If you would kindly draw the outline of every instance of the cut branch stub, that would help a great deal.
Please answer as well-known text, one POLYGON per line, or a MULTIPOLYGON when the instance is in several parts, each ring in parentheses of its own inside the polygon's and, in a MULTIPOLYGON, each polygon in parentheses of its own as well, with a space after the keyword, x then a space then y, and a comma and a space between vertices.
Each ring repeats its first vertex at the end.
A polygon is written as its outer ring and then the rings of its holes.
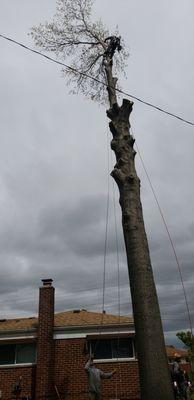
POLYGON ((132 110, 133 104, 130 100, 124 99, 121 107, 120 108, 116 102, 107 112, 107 115, 111 121, 109 125, 113 136, 111 143, 111 147, 115 153, 117 162, 111 174, 120 188, 125 182, 131 182, 131 176, 137 177, 136 172, 134 166, 134 158, 136 153, 133 147, 135 140, 130 133, 130 126, 129 117, 132 110))
POLYGON ((107 115, 108 117, 111 121, 109 125, 111 131, 113 135, 113 139, 115 136, 117 137, 125 135, 129 135, 129 131, 130 127, 129 118, 134 103, 126 99, 124 99, 121 107, 118 106, 118 103, 114 103, 111 108, 107 111, 107 115))

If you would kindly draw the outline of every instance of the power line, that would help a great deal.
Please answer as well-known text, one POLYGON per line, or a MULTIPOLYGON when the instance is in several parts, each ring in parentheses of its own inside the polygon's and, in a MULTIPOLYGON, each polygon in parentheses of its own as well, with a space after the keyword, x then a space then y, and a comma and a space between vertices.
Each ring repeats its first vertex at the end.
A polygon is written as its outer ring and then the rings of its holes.
MULTIPOLYGON (((174 300, 174 302, 169 300, 165 302, 161 301, 160 302, 161 309, 163 309, 167 307, 169 308, 169 303, 171 308, 172 307, 174 311, 171 312, 176 312, 176 310, 174 310, 174 307, 179 307, 183 306, 183 302, 174 300)), ((27 303, 32 303, 34 301, 34 297, 22 297, 22 299, 17 299, 14 304, 27 303)), ((68 296, 64 295, 56 295, 56 300, 61 303, 63 301, 65 301, 65 305, 67 302, 70 303, 72 299, 70 298, 65 298, 68 296)), ((95 300, 98 302, 93 303, 89 302, 85 303, 83 298, 82 300, 82 304, 80 299, 77 299, 82 306, 80 304, 79 308, 83 308, 83 303, 86 307, 86 305, 90 305, 90 306, 99 304, 100 305, 101 300, 95 300)), ((129 299, 125 303, 123 302, 119 304, 123 305, 131 305, 132 303, 130 299, 129 299)), ((192 298, 189 302, 189 304, 193 310, 194 302, 192 298)), ((8 305, 12 304, 12 300, 6 301, 8 305)), ((2 307, 5 302, 0 300, 0 305, 1 303, 2 307)), ((94 295, 92 299, 93 302, 96 298, 94 295)), ((76 306, 71 305, 74 309, 76 306)), ((73 302, 75 299, 75 294, 74 293, 74 297, 73 302)), ((116 303, 111 303, 112 305, 116 303)), ((88 301, 88 299, 85 300, 88 301)), ((190 312, 193 313, 193 311, 190 312)), ((116 293, 115 296, 116 298, 116 293)))
MULTIPOLYGON (((74 299, 76 294, 76 298, 81 297, 79 296, 83 297, 83 293, 90 296, 90 292, 92 292, 94 298, 94 292, 96 292, 96 295, 101 295, 102 289, 101 287, 94 287, 90 288, 80 289, 75 289, 75 292, 57 293, 55 297, 59 300, 69 298, 69 301, 70 300, 74 299)), ((160 301, 162 306, 165 305, 169 306, 169 302, 170 301, 171 307, 173 305, 182 305, 182 301, 177 301, 176 299, 176 303, 171 303, 173 302, 169 300, 168 302, 166 299, 166 293, 164 298, 161 293, 160 295, 159 293, 160 301), (165 299, 165 302, 162 300, 165 299)), ((26 295, 28 296, 23 295, 22 299, 17 299, 17 302, 27 301, 32 302, 35 297, 37 301, 38 299, 38 294, 36 295, 26 295)), ((116 292, 118 288, 116 283, 115 285, 106 285, 106 290, 111 290, 112 293, 115 288, 116 292)), ((169 286, 170 295, 171 294, 175 292, 177 293, 180 287, 181 287, 182 290, 182 285, 180 284, 181 285, 176 288, 172 288, 169 286)), ((125 285, 120 285, 120 288, 122 291, 126 289, 128 292, 129 288, 128 284, 125 285)), ((4 295, 0 293, 0 303, 2 300, 2 305, 4 301, 4 299, 3 301, 4 295)), ((194 305, 194 300, 192 299, 188 301, 190 305, 194 305)), ((9 299, 8 303, 12 303, 12 299, 9 299)), ((14 294, 14 298, 15 300, 15 296, 14 294)), ((131 301, 128 302, 131 303, 131 301)))
POLYGON ((126 92, 122 91, 121 89, 115 88, 111 86, 88 74, 78 70, 64 63, 57 60, 38 51, 33 49, 26 45, 2 34, 0 34, 0 37, 17 45, 27 50, 43 57, 57 64, 61 65, 65 67, 73 72, 83 76, 87 78, 97 82, 104 86, 114 89, 119 93, 120 93, 141 103, 159 111, 165 114, 175 118, 187 124, 194 126, 194 122, 185 119, 160 107, 155 105, 136 96, 126 92))

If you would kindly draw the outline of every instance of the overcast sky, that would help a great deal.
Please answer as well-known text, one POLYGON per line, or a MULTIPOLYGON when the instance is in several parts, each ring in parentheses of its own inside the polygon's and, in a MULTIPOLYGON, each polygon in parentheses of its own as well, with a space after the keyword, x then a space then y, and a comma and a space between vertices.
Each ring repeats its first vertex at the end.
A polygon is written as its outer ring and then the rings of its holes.
MULTIPOLYGON (((36 315, 37 311, 38 291, 42 278, 53 278, 56 291, 56 311, 78 308, 102 311, 102 290, 108 177, 112 166, 108 164, 106 107, 79 96, 69 94, 59 66, 4 40, 0 39, 0 230, 0 318, 7 318, 36 315)), ((194 120, 193 106, 194 82, 193 20, 194 8, 193 0, 165 0, 161 2, 153 0, 95 0, 94 19, 101 18, 111 31, 118 24, 119 30, 129 49, 130 56, 126 72, 128 79, 121 82, 124 90, 190 120, 194 120)), ((179 260, 194 326, 194 184, 194 128, 135 101, 131 120, 133 131, 168 225, 179 260)), ((135 162, 141 181, 142 199, 146 228, 150 246, 152 262, 160 303, 167 343, 175 343, 175 331, 189 328, 184 296, 176 261, 162 220, 138 155, 135 162)), ((28 34, 32 26, 51 19, 55 11, 55 0, 0 0, 0 32, 30 46, 34 46, 28 34)), ((106 267, 105 310, 111 313, 118 313, 117 257, 115 235, 112 178, 109 178, 110 202, 106 267)), ((117 187, 115 193, 119 249, 121 296, 121 314, 131 314, 127 267, 121 228, 121 213, 118 204, 117 187)), ((114 164, 114 155, 109 155, 110 163, 114 164)))

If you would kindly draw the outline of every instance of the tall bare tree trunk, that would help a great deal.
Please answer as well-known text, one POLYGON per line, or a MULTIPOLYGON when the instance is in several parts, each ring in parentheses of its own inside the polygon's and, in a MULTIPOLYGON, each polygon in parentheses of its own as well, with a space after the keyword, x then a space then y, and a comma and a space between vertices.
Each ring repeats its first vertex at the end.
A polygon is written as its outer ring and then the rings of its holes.
POLYGON ((141 390, 141 400, 171 400, 174 398, 166 352, 163 332, 158 301, 151 264, 150 256, 143 218, 142 207, 140 197, 140 181, 136 173, 134 160, 136 152, 133 147, 134 143, 134 139, 130 133, 130 128, 129 117, 132 110, 133 103, 128 100, 124 99, 121 107, 118 106, 116 95, 115 87, 117 79, 112 76, 112 60, 107 60, 104 63, 107 79, 110 108, 106 113, 111 121, 109 125, 113 136, 111 147, 114 151, 116 156, 116 164, 111 174, 115 180, 118 186, 120 194, 120 203, 122 211, 122 223, 127 256, 129 276, 135 326, 141 390))

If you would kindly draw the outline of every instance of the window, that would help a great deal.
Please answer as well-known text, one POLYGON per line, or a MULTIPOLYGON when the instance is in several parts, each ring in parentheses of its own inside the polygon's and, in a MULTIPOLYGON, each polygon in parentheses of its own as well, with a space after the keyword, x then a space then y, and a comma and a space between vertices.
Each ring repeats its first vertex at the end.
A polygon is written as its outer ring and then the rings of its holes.
POLYGON ((90 339, 89 341, 89 345, 90 353, 93 354, 95 359, 113 359, 134 358, 134 351, 133 340, 130 338, 125 338, 127 337, 123 338, 119 338, 97 339, 90 339))
POLYGON ((0 364, 14 364, 15 362, 15 345, 11 344, 9 345, 0 345, 0 364))
POLYGON ((22 363, 30 363, 28 362, 34 363, 36 360, 36 348, 35 344, 19 344, 21 345, 16 345, 16 362, 17 364, 22 363))
POLYGON ((36 346, 33 342, 29 344, 0 344, 0 365, 19 364, 31 363, 35 363, 36 361, 36 346))

